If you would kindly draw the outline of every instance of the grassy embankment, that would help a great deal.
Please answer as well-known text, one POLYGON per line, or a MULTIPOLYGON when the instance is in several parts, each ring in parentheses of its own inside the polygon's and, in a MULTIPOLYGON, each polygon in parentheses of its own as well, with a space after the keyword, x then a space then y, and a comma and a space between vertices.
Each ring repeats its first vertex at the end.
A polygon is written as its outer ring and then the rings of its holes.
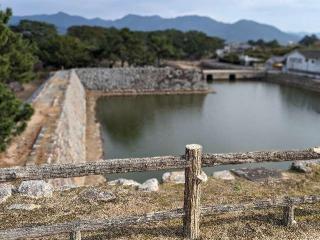
MULTIPOLYGON (((19 197, 13 197, 4 204, 0 204, 0 214, 1 229, 25 226, 64 222, 79 219, 94 219, 121 216, 126 216, 183 207, 183 185, 163 184, 157 193, 142 193, 131 188, 100 185, 101 189, 112 191, 116 194, 117 200, 113 202, 91 204, 78 197, 83 188, 66 191, 61 193, 56 192, 53 198, 35 200, 19 197), (7 210, 7 207, 14 203, 32 203, 41 205, 40 209, 33 210, 32 212, 7 210)), ((297 226, 288 228, 281 225, 282 209, 275 209, 244 212, 240 213, 224 214, 203 218, 201 226, 202 239, 279 239, 283 238, 292 239, 317 239, 320 235, 320 204, 312 205, 299 206, 296 211, 297 226)), ((202 205, 247 202, 257 199, 262 199, 288 195, 294 196, 319 194, 320 168, 314 172, 307 175, 290 172, 286 172, 286 179, 278 182, 255 183, 239 178, 231 182, 209 178, 208 182, 203 185, 202 205)), ((107 230, 103 232, 83 233, 83 239, 91 240, 96 239, 182 239, 182 221, 176 220, 154 224, 144 226, 107 230)), ((47 239, 64 239, 64 236, 55 236, 47 239)))

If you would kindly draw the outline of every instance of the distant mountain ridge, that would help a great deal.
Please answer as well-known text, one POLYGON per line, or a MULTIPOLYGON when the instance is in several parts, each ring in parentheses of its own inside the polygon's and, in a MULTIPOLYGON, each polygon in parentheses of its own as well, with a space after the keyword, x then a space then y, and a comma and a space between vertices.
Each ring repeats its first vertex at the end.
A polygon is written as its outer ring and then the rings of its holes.
POLYGON ((159 16, 142 16, 130 14, 120 19, 114 20, 106 20, 99 18, 90 19, 79 16, 73 16, 59 11, 57 14, 45 15, 15 16, 11 19, 10 24, 14 25, 18 24, 20 20, 25 19, 37 21, 41 21, 54 24, 60 32, 65 32, 70 26, 80 25, 97 26, 122 28, 126 27, 132 30, 143 31, 147 31, 173 29, 184 31, 194 30, 201 31, 210 36, 215 36, 225 39, 230 42, 244 42, 251 40, 263 39, 267 41, 273 40, 275 39, 282 43, 295 42, 299 41, 302 37, 297 34, 289 33, 284 32, 273 26, 259 23, 249 20, 241 20, 235 23, 225 23, 217 21, 211 18, 194 15, 184 16, 173 18, 163 18, 159 16))

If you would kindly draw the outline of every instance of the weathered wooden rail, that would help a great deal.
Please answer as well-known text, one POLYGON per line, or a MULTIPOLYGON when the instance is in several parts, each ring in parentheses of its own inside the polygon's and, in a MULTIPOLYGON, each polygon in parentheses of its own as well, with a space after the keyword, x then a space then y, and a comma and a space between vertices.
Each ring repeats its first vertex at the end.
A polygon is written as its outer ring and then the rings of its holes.
MULTIPOLYGON (((2 239, 8 239, 8 240, 26 237, 40 237, 66 233, 71 232, 72 236, 79 235, 79 232, 84 231, 96 231, 98 230, 137 225, 158 222, 166 220, 180 219, 185 216, 183 208, 168 211, 158 212, 135 216, 129 217, 124 217, 109 219, 88 220, 77 221, 59 224, 44 226, 20 228, 2 231, 0 235, 2 239)), ((286 197, 275 199, 269 199, 239 204, 220 205, 210 206, 205 206, 200 208, 201 212, 201 216, 209 216, 215 214, 232 212, 258 209, 266 209, 280 207, 289 207, 293 204, 296 206, 302 204, 312 204, 320 202, 320 196, 305 196, 301 197, 286 197)), ((284 210, 284 222, 287 221, 286 212, 284 210)))
POLYGON ((22 239, 28 237, 40 237, 60 234, 65 233, 70 233, 70 239, 81 240, 81 231, 93 231, 115 227, 124 227, 130 225, 136 225, 173 219, 183 218, 184 234, 189 239, 198 239, 200 236, 200 216, 254 209, 264 209, 278 207, 283 207, 283 223, 286 225, 291 225, 295 223, 294 218, 294 207, 301 204, 312 204, 320 202, 320 196, 287 197, 261 200, 245 203, 224 205, 206 206, 201 207, 200 203, 202 175, 201 174, 201 167, 206 167, 227 164, 235 164, 261 162, 276 162, 300 160, 307 160, 320 159, 320 148, 313 148, 302 150, 278 151, 270 152, 266 151, 242 153, 218 154, 202 154, 202 147, 198 145, 186 145, 186 152, 184 156, 172 156, 145 158, 118 159, 79 164, 49 165, 18 167, 14 168, 0 169, 0 182, 20 180, 28 180, 45 179, 78 177, 92 175, 98 175, 116 173, 148 171, 166 169, 179 169, 184 168, 186 177, 184 200, 184 207, 180 209, 174 209, 169 211, 150 213, 138 216, 124 217, 109 219, 78 221, 43 226, 27 227, 0 231, 0 239, 22 239))
MULTIPOLYGON (((169 169, 179 169, 188 168, 190 165, 190 161, 186 161, 185 156, 164 156, 162 157, 136 158, 103 160, 95 162, 75 164, 47 165, 6 168, 0 169, 0 182, 5 182, 19 180, 27 180, 48 179, 61 178, 80 177, 92 175, 101 175, 115 173, 137 172, 150 171, 169 169)), ((279 162, 290 161, 307 160, 320 159, 320 148, 309 148, 311 149, 299 150, 277 151, 265 151, 241 153, 210 154, 202 154, 202 167, 209 167, 221 165, 267 162, 279 162)))

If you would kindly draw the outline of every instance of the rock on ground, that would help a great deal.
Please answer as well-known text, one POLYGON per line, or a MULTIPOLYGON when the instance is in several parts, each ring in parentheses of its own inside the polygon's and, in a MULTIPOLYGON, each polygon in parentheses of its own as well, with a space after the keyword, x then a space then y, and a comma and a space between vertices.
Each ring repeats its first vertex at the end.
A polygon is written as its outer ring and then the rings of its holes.
POLYGON ((308 173, 312 172, 312 166, 319 165, 320 163, 320 159, 315 159, 317 160, 300 161, 297 161, 293 162, 291 166, 291 170, 294 170, 299 172, 308 173))
POLYGON ((185 172, 183 171, 179 172, 167 172, 163 174, 162 179, 163 183, 167 183, 184 184, 185 182, 185 172))
POLYGON ((80 193, 80 197, 84 200, 91 202, 91 203, 96 202, 107 202, 112 201, 116 199, 116 196, 111 192, 105 191, 101 191, 93 187, 89 187, 89 188, 84 190, 80 193))
POLYGON ((0 184, 0 203, 2 203, 6 201, 12 194, 12 185, 8 184, 0 184))
POLYGON ((142 184, 139 186, 139 190, 144 191, 150 192, 154 192, 159 191, 159 183, 157 179, 155 178, 151 179, 150 179, 146 181, 142 184))
POLYGON ((30 211, 32 210, 41 208, 41 206, 40 205, 30 204, 13 204, 9 206, 8 209, 11 210, 23 210, 30 211))
MULTIPOLYGON (((185 172, 183 171, 179 171, 181 172, 168 172, 164 173, 162 177, 163 183, 169 183, 180 184, 184 184, 185 182, 185 172)), ((207 182, 208 180, 208 178, 205 172, 202 171, 201 176, 201 180, 202 178, 203 182, 207 182)))
POLYGON ((140 186, 140 183, 137 182, 133 180, 121 178, 119 179, 118 179, 108 182, 108 185, 113 186, 118 185, 125 186, 129 186, 136 187, 140 186))
POLYGON ((206 173, 203 171, 202 170, 201 174, 200 178, 201 176, 201 180, 203 183, 208 181, 208 177, 206 173))
POLYGON ((225 171, 220 171, 214 172, 212 176, 217 179, 226 180, 235 180, 235 178, 233 174, 228 170, 223 170, 225 171))
POLYGON ((240 177, 242 177, 248 180, 256 182, 262 182, 272 180, 279 180, 283 178, 283 176, 280 170, 274 169, 269 169, 262 167, 258 168, 252 168, 254 169, 247 168, 232 170, 231 171, 236 175, 240 177))
POLYGON ((57 191, 67 191, 78 188, 80 186, 73 184, 67 184, 65 185, 64 185, 59 188, 57 188, 57 191))
POLYGON ((9 85, 10 90, 13 90, 11 91, 18 93, 16 92, 20 92, 24 90, 24 88, 22 84, 16 81, 12 82, 10 82, 9 85))
POLYGON ((18 193, 22 195, 22 196, 26 196, 32 198, 48 197, 52 197, 52 194, 54 189, 52 185, 42 180, 33 180, 31 181, 26 181, 22 182, 18 189, 18 193))

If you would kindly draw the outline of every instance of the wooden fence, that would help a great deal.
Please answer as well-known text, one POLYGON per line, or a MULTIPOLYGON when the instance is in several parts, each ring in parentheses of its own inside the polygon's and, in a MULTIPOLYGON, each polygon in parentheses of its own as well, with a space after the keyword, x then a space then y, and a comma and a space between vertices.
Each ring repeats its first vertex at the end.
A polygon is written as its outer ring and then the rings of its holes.
POLYGON ((70 239, 75 240, 81 240, 81 232, 86 231, 93 231, 105 229, 112 227, 124 227, 130 225, 136 225, 173 219, 182 218, 185 237, 189 239, 198 239, 200 236, 200 229, 199 225, 201 216, 252 209, 262 209, 278 207, 283 207, 283 223, 288 226, 294 224, 294 207, 301 204, 312 204, 320 202, 320 196, 285 197, 272 199, 268 199, 245 203, 225 205, 203 206, 200 205, 201 190, 201 184, 203 180, 201 176, 201 167, 215 166, 225 164, 235 164, 261 162, 276 162, 320 159, 320 148, 313 148, 302 150, 279 151, 271 152, 266 151, 242 153, 218 154, 203 154, 201 145, 186 145, 185 155, 181 156, 171 156, 143 158, 118 159, 78 164, 49 165, 18 167, 14 168, 0 169, 0 182, 5 182, 19 180, 29 180, 63 178, 78 177, 92 175, 101 175, 113 173, 136 172, 166 169, 185 169, 185 177, 186 175, 184 198, 184 207, 180 209, 174 209, 169 211, 149 213, 138 216, 82 221, 77 221, 57 224, 4 230, 0 230, 0 239, 20 239, 28 237, 41 237, 66 233, 70 233, 70 239))

